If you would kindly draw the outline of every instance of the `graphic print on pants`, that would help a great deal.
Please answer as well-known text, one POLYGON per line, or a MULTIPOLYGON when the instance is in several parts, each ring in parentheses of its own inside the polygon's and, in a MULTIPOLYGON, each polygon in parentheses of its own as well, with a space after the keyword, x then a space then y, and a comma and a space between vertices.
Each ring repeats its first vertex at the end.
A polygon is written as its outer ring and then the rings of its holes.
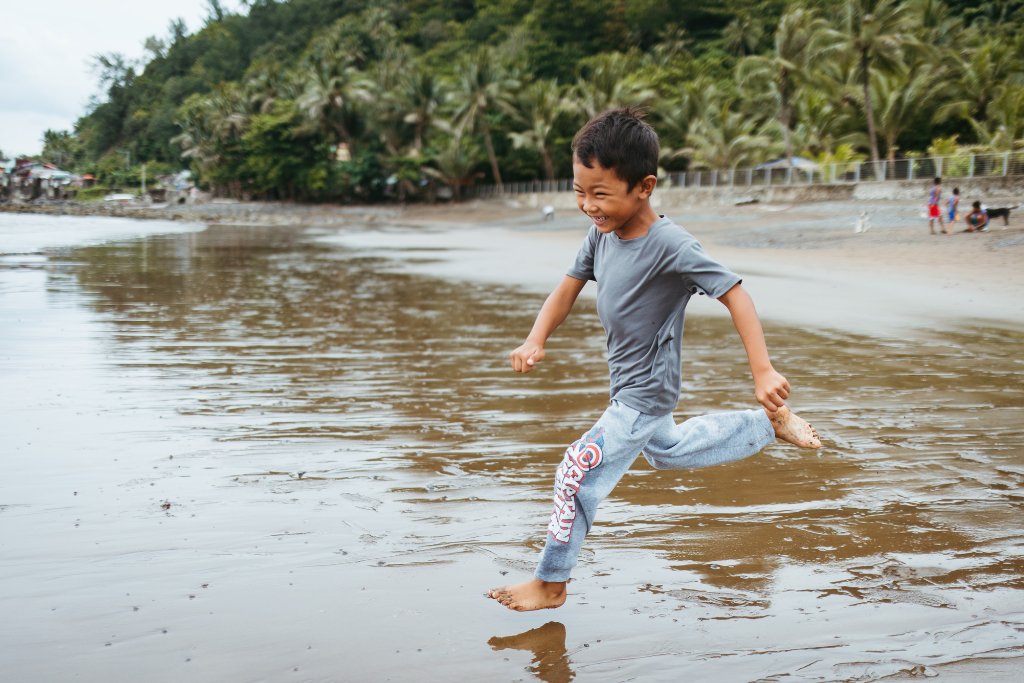
POLYGON ((554 507, 547 530, 555 540, 564 544, 568 543, 572 532, 572 526, 576 518, 576 495, 587 473, 602 463, 604 443, 604 428, 594 428, 566 449, 563 460, 556 471, 554 499, 554 507))

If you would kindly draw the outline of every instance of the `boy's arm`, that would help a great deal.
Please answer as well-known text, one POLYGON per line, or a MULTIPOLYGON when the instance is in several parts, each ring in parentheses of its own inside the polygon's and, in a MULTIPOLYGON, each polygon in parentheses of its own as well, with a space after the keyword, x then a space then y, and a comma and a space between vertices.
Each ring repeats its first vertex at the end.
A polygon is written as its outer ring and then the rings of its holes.
POLYGON ((784 376, 774 370, 770 361, 761 325, 751 297, 738 283, 718 299, 727 307, 746 350, 755 385, 755 396, 759 403, 769 412, 774 412, 785 405, 784 401, 789 395, 790 385, 784 376))
POLYGON ((567 275, 560 284, 547 298, 525 343, 510 353, 511 364, 515 371, 527 373, 545 356, 544 345, 547 339, 568 315, 576 299, 587 282, 567 275))

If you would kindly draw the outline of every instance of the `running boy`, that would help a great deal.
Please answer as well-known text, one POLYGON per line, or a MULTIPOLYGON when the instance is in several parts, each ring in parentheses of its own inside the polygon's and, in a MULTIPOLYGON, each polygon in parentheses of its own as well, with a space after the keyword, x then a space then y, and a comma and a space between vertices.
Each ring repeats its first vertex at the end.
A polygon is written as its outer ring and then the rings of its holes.
POLYGON ((564 280, 546 300, 525 343, 510 354, 513 370, 526 373, 545 357, 544 343, 568 314, 588 279, 598 282, 597 309, 606 332, 611 382, 611 404, 593 427, 568 448, 556 472, 554 503, 544 548, 533 580, 489 591, 489 596, 517 611, 559 607, 566 601, 566 583, 595 517, 596 509, 641 452, 658 469, 696 468, 738 460, 753 455, 777 437, 804 448, 821 447, 815 430, 785 406, 791 385, 772 367, 752 300, 740 285, 739 277, 709 257, 691 234, 653 210, 649 201, 657 182, 658 137, 637 108, 621 107, 595 117, 578 132, 573 142, 574 187, 579 207, 594 223, 564 280), (760 409, 700 416, 676 425, 671 416, 681 392, 681 344, 686 304, 696 292, 716 298, 728 308, 748 356, 760 409))

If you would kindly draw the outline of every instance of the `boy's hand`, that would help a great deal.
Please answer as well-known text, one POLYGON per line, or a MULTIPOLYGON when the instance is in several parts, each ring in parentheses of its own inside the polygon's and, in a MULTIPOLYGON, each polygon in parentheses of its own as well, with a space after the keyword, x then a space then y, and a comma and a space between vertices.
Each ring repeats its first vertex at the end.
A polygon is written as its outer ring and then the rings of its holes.
POLYGON ((769 412, 775 412, 784 406, 790 392, 790 386, 786 378, 773 369, 758 373, 754 378, 756 400, 769 412))
POLYGON ((534 365, 545 358, 545 352, 542 344, 527 340, 528 341, 510 353, 511 364, 515 372, 527 373, 533 369, 534 365))

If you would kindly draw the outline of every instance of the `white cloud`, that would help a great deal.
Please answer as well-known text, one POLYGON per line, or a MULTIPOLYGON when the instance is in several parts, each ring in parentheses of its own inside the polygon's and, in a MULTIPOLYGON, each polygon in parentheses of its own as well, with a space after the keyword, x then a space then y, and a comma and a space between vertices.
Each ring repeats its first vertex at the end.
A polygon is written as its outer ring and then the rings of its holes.
MULTIPOLYGON (((64 129, 72 127, 76 119, 84 113, 90 96, 99 92, 95 74, 90 69, 91 56, 99 53, 120 52, 132 60, 144 56, 143 43, 151 34, 166 39, 169 21, 182 16, 191 31, 200 28, 207 13, 206 0, 179 0, 174 3, 139 2, 135 0, 94 0, 90 2, 59 0, 48 2, 19 2, 4 0, 0 25, 0 123, 0 149, 6 154, 34 153, 40 151, 42 134, 48 128, 64 129)), ((238 2, 225 2, 224 7, 238 7, 238 2)))

